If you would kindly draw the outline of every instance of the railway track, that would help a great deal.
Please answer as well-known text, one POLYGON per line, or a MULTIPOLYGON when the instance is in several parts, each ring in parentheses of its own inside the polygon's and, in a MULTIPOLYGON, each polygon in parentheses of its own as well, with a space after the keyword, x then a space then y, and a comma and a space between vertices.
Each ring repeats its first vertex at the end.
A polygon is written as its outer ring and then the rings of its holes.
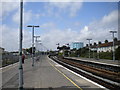
POLYGON ((106 70, 102 68, 103 69, 99 68, 95 68, 95 67, 84 64, 79 63, 74 61, 63 58, 59 58, 51 56, 50 58, 57 62, 57 63, 61 64, 67 68, 68 68, 81 75, 92 80, 93 81, 111 90, 120 90, 120 72, 117 72, 106 70))
MULTIPOLYGON (((63 59, 65 59, 79 63, 89 66, 102 69, 114 72, 118 72, 116 73, 120 72, 120 66, 119 65, 109 64, 97 62, 96 61, 84 60, 81 59, 79 60, 71 58, 66 57, 63 59)), ((118 63, 120 63, 119 61, 118 63)))

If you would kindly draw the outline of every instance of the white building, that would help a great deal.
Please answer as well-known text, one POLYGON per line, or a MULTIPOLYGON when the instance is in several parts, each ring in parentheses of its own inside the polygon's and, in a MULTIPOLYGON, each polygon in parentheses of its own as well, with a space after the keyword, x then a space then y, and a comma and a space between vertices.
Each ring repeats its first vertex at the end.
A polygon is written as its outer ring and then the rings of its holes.
MULTIPOLYGON (((103 43, 99 45, 95 46, 93 46, 92 45, 91 50, 96 50, 98 52, 108 52, 106 51, 110 52, 113 51, 113 42, 109 42, 107 43, 103 43)), ((115 49, 119 47, 117 46, 120 46, 120 41, 116 41, 115 44, 115 49)))
POLYGON ((76 49, 83 48, 83 42, 72 42, 70 46, 71 49, 76 49))

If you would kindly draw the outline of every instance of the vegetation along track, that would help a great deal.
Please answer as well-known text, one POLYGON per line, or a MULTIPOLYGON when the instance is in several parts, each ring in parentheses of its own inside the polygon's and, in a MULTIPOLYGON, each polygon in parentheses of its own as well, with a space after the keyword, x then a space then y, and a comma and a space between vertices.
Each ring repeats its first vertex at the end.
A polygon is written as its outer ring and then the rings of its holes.
POLYGON ((52 59, 60 64, 61 64, 66 67, 76 72, 76 73, 80 73, 79 74, 88 78, 92 80, 93 81, 97 82, 96 83, 100 84, 109 89, 114 90, 119 90, 120 88, 119 84, 120 82, 120 72, 115 72, 104 70, 105 69, 96 68, 82 64, 81 64, 77 62, 71 61, 66 59, 54 57, 51 57, 52 59), (91 73, 91 74, 88 74, 77 69, 85 70, 84 71, 91 73), (79 69, 73 68, 75 67, 77 67, 79 69), (101 78, 96 77, 98 76, 101 78), (74 66, 74 67, 70 67, 73 66, 74 66), (92 74, 92 76, 90 75, 92 74))

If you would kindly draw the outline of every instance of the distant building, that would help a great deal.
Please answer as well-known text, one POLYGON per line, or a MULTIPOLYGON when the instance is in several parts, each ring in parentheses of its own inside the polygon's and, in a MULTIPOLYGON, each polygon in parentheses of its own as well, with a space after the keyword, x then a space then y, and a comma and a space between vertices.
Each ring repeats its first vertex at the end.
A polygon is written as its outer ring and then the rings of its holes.
MULTIPOLYGON (((91 46, 91 50, 96 50, 98 52, 108 52, 106 51, 111 52, 113 49, 113 42, 107 42, 109 43, 104 43, 94 46, 96 45, 91 46)), ((120 40, 118 41, 116 41, 115 44, 115 49, 119 47, 120 45, 120 40)))
POLYGON ((3 53, 5 49, 0 47, 0 54, 2 54, 3 53))
POLYGON ((70 46, 70 49, 76 49, 83 48, 83 42, 72 42, 70 46))
POLYGON ((19 52, 17 51, 15 52, 10 52, 14 55, 19 55, 19 52))

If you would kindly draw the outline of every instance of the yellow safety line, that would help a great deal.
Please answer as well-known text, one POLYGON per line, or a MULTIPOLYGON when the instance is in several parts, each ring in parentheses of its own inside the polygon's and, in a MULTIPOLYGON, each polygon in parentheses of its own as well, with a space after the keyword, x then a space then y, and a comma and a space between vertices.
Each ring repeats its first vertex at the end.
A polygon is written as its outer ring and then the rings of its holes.
POLYGON ((68 80, 75 86, 81 90, 83 89, 81 88, 74 82, 63 73, 54 66, 48 61, 51 66, 61 74, 68 80))

